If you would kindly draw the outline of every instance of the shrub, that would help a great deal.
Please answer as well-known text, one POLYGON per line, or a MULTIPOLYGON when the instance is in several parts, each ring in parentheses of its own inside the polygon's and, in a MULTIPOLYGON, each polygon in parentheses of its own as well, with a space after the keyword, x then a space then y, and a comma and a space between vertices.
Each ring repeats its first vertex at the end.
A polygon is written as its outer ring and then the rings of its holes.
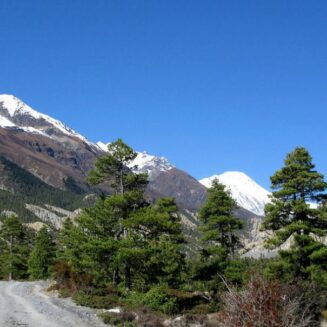
POLYGON ((204 309, 206 311, 204 312, 202 311, 198 313, 208 313, 209 311, 209 300, 206 295, 205 293, 199 292, 189 292, 173 289, 169 289, 168 291, 170 295, 175 297, 176 301, 179 311, 185 312, 191 310, 193 313, 193 309, 196 307, 204 309))
POLYGON ((98 309, 109 309, 113 307, 114 306, 119 306, 120 304, 118 296, 113 294, 103 295, 87 294, 82 291, 79 291, 74 294, 72 298, 78 305, 85 306, 98 309))
POLYGON ((145 294, 144 293, 134 292, 130 292, 126 294, 124 299, 124 303, 128 304, 126 305, 132 308, 137 308, 141 305, 140 304, 144 303, 144 298, 145 294))
POLYGON ((135 321, 136 316, 132 313, 119 313, 121 314, 112 313, 104 312, 106 313, 102 313, 99 315, 105 324, 108 324, 114 326, 129 327, 133 327, 137 326, 136 322, 135 321))
POLYGON ((137 322, 137 326, 140 327, 164 327, 166 326, 163 322, 164 319, 160 316, 160 314, 153 312, 146 308, 142 308, 137 311, 138 318, 137 322))
POLYGON ((78 273, 74 272, 70 265, 65 262, 61 261, 55 264, 53 268, 54 276, 56 282, 59 288, 66 288, 75 291, 78 289, 90 287, 93 278, 91 275, 83 273, 78 273))
POLYGON ((310 305, 302 301, 300 296, 295 296, 290 287, 281 284, 280 282, 267 280, 258 275, 252 277, 246 287, 240 292, 234 287, 225 283, 228 290, 222 297, 223 305, 223 309, 216 315, 216 319, 218 326, 230 327, 239 326, 244 326, 255 327, 259 326, 276 327, 294 327, 292 326, 312 327, 317 325, 310 311, 310 305))
POLYGON ((176 298, 170 294, 168 289, 166 285, 157 285, 153 287, 144 295, 143 302, 143 304, 148 307, 156 311, 158 311, 162 312, 166 314, 172 314, 178 312, 178 307, 177 303, 176 298))

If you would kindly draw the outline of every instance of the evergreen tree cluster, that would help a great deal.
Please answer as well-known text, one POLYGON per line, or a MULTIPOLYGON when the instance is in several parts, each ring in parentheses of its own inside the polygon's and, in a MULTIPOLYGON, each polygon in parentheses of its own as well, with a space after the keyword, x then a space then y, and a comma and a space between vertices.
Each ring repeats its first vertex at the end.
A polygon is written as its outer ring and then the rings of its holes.
POLYGON ((24 207, 26 203, 40 205, 48 204, 69 210, 74 210, 78 208, 84 208, 88 203, 84 201, 84 198, 87 193, 87 189, 79 186, 73 178, 68 178, 63 181, 65 189, 56 188, 47 184, 26 170, 20 167, 11 161, 4 157, 0 156, 1 175, 0 178, 1 183, 7 186, 10 191, 4 190, 0 190, 0 213, 4 210, 9 210, 14 212, 19 215, 20 219, 26 221, 36 221, 37 217, 24 207))
POLYGON ((98 159, 94 170, 90 172, 89 179, 90 183, 95 184, 107 182, 114 189, 114 194, 108 197, 102 196, 94 207, 85 210, 74 223, 67 221, 59 235, 59 259, 69 264, 72 270, 78 274, 89 276, 92 281, 96 285, 111 283, 116 287, 122 283, 127 290, 143 290, 156 283, 166 283, 171 286, 178 283, 181 272, 185 264, 184 255, 181 250, 183 239, 180 219, 176 205, 173 199, 162 199, 151 205, 144 200, 144 191, 147 184, 147 176, 142 174, 134 174, 125 167, 135 158, 136 153, 128 146, 119 140, 109 145, 108 155, 98 159))
POLYGON ((20 280, 29 278, 36 279, 45 279, 51 276, 51 271, 56 255, 56 245, 55 245, 52 233, 49 229, 44 226, 37 233, 25 227, 17 216, 14 215, 4 219, 0 229, 0 278, 8 280, 20 280))

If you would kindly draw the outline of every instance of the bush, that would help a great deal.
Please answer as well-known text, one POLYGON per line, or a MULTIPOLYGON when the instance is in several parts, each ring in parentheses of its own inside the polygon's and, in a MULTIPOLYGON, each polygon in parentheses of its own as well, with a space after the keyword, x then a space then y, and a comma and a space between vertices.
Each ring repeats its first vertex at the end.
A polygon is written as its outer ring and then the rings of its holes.
POLYGON ((91 275, 83 273, 76 273, 68 263, 61 261, 55 264, 53 268, 54 276, 56 282, 59 288, 66 288, 72 290, 70 291, 75 291, 82 288, 86 288, 91 286, 93 278, 91 275))
POLYGON ((144 293, 134 292, 129 292, 129 293, 125 295, 124 302, 125 304, 131 308, 137 308, 142 304, 144 303, 144 298, 145 294, 144 293))
POLYGON ((201 312, 199 312, 200 314, 204 313, 208 313, 210 308, 209 305, 209 300, 205 295, 205 293, 199 292, 189 292, 173 289, 169 289, 168 293, 176 299, 176 303, 180 312, 189 312, 189 311, 193 312, 194 308, 198 307, 201 312))
POLYGON ((169 290, 166 285, 157 285, 153 287, 144 295, 143 302, 144 305, 156 311, 158 311, 162 312, 166 314, 172 314, 178 312, 178 307, 176 297, 172 296, 169 292, 169 290))
POLYGON ((105 324, 108 324, 114 326, 128 327, 132 327, 137 326, 136 322, 134 321, 136 317, 135 314, 131 313, 122 313, 118 314, 114 313, 106 313, 106 312, 99 315, 105 324))
POLYGON ((296 296, 290 286, 281 284, 279 281, 273 281, 267 280, 259 275, 252 277, 244 289, 239 291, 234 287, 225 283, 228 291, 222 296, 223 308, 216 316, 217 324, 225 327, 244 326, 294 327, 297 326, 306 327, 310 327, 317 326, 316 322, 310 310, 310 303, 305 303, 300 296, 296 296))
POLYGON ((116 295, 111 294, 107 295, 101 295, 87 294, 82 291, 78 291, 80 292, 75 293, 72 298, 78 305, 85 306, 98 309, 109 309, 113 307, 114 306, 120 306, 120 302, 118 296, 116 295))
POLYGON ((163 318, 160 314, 153 312, 146 308, 142 308, 137 311, 138 318, 137 323, 138 327, 163 327, 167 326, 163 323, 163 318))
POLYGON ((213 311, 209 305, 207 304, 201 304, 194 306, 190 311, 189 309, 189 313, 199 315, 205 315, 212 312, 213 311))

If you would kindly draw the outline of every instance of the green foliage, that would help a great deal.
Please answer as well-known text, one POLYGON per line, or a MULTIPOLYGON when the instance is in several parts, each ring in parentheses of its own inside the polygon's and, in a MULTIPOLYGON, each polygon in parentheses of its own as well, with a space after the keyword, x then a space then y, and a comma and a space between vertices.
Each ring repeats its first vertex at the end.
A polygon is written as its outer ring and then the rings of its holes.
POLYGON ((104 323, 112 326, 129 327, 135 327, 139 325, 135 322, 135 314, 131 313, 123 313, 119 314, 113 313, 101 313, 99 316, 101 317, 104 323))
POLYGON ((26 203, 38 205, 48 204, 69 210, 74 210, 78 208, 83 208, 88 204, 83 201, 86 192, 81 189, 71 177, 65 181, 68 190, 63 190, 50 186, 26 170, 18 166, 9 160, 1 156, 0 157, 0 164, 2 165, 3 173, 1 180, 6 185, 10 185, 10 192, 6 191, 0 190, 0 211, 5 210, 9 210, 13 211, 24 221, 38 220, 34 215, 24 207, 26 203))
MULTIPOLYGON (((231 197, 229 192, 225 190, 225 186, 219 183, 218 180, 214 180, 212 187, 208 189, 208 197, 207 201, 201 209, 199 213, 199 217, 202 223, 199 228, 202 233, 203 246, 200 252, 200 255, 194 263, 193 279, 198 280, 208 281, 206 288, 217 291, 216 287, 219 283, 220 278, 219 274, 223 275, 228 265, 230 260, 234 258, 236 249, 240 246, 239 239, 236 232, 242 228, 242 222, 233 216, 233 212, 236 207, 236 203, 231 197)), ((236 274, 230 271, 228 272, 232 275, 236 274)))
POLYGON ((133 150, 119 140, 111 144, 108 155, 97 160, 95 168, 89 175, 89 181, 94 184, 105 182, 109 182, 115 192, 110 196, 101 196, 93 207, 84 210, 74 222, 67 220, 58 236, 57 263, 54 270, 56 278, 63 287, 71 289, 77 302, 95 307, 106 305, 108 301, 112 305, 112 300, 129 305, 143 304, 155 310, 170 313, 176 311, 175 296, 168 293, 168 287, 178 287, 183 283, 185 276, 185 256, 182 250, 184 239, 182 232, 181 219, 175 201, 169 198, 161 199, 152 205, 148 204, 144 199, 144 191, 147 184, 146 176, 142 174, 134 174, 125 167, 136 155, 133 150), (119 294, 106 289, 110 283, 115 290, 119 289, 119 294), (103 290, 102 294, 96 294, 93 290, 103 290))
POLYGON ((272 203, 267 205, 265 209, 266 214, 266 218, 263 225, 264 229, 272 230, 276 233, 269 241, 267 245, 271 247, 275 247, 280 245, 288 239, 291 238, 293 242, 289 250, 280 251, 280 260, 271 264, 271 272, 280 275, 282 271, 284 277, 292 278, 296 277, 306 280, 318 280, 327 286, 325 282, 326 276, 327 268, 324 264, 326 257, 327 247, 320 242, 318 238, 326 235, 327 225, 326 207, 322 206, 316 209, 310 208, 307 202, 312 201, 321 205, 327 185, 323 178, 323 175, 316 171, 310 155, 305 148, 297 148, 287 155, 283 167, 274 174, 271 178, 273 192, 272 203))
POLYGON ((108 153, 104 156, 96 160, 94 169, 89 173, 88 180, 91 185, 96 185, 105 182, 109 182, 111 186, 115 191, 117 193, 123 194, 126 190, 135 190, 139 188, 144 189, 147 183, 146 175, 142 174, 136 175, 129 171, 126 167, 130 162, 136 158, 137 153, 120 139, 108 145, 108 153))
POLYGON ((27 260, 30 251, 27 237, 27 233, 22 224, 16 216, 12 216, 4 220, 0 230, 0 274, 2 278, 15 279, 21 279, 27 277, 27 260))
POLYGON ((76 182, 74 178, 70 177, 67 177, 64 181, 65 189, 68 191, 72 192, 73 194, 84 195, 89 191, 85 186, 83 187, 76 182))
POLYGON ((271 180, 273 192, 272 203, 267 205, 265 209, 266 213, 266 218, 264 224, 264 228, 278 231, 277 236, 277 243, 282 244, 294 231, 298 234, 303 233, 307 234, 311 231, 319 234, 323 233, 323 229, 327 227, 327 220, 320 215, 319 209, 311 209, 307 203, 309 201, 320 203, 323 197, 322 192, 326 191, 327 185, 323 179, 323 175, 314 170, 315 166, 312 162, 312 159, 308 152, 305 148, 296 148, 294 151, 288 154, 285 160, 285 165, 272 176, 271 180))
MULTIPOLYGON (((125 222, 131 213, 135 211, 144 204, 143 195, 147 182, 147 176, 143 174, 135 175, 126 167, 130 162, 137 157, 137 153, 120 139, 108 145, 108 154, 96 160, 94 169, 89 173, 88 180, 90 184, 95 185, 102 183, 109 183, 114 190, 115 194, 107 199, 103 199, 104 203, 103 209, 108 213, 110 222, 112 223, 110 233, 101 241, 105 248, 109 245, 111 251, 116 245, 115 255, 112 255, 113 261, 111 265, 113 268, 113 283, 117 286, 121 278, 119 266, 124 265, 124 276, 126 288, 131 289, 131 264, 134 254, 131 241, 128 236, 129 232, 125 226, 125 222)), ((85 221, 92 221, 92 218, 87 211, 85 216, 81 218, 80 222, 81 226, 85 221)), ((107 217, 102 214, 100 209, 100 215, 96 216, 100 219, 100 224, 104 223, 107 217)))
POLYGON ((143 194, 146 184, 145 175, 134 174, 124 167, 137 156, 134 151, 120 140, 109 145, 109 154, 97 160, 95 164, 95 169, 90 173, 89 180, 93 183, 110 182, 115 191, 113 195, 107 197, 103 196, 97 201, 96 205, 83 211, 74 224, 66 222, 58 237, 59 245, 58 258, 68 263, 77 274, 89 274, 96 286, 104 285, 112 280, 113 284, 117 286, 123 281, 126 289, 147 290, 153 283, 166 282, 171 286, 176 285, 181 281, 181 273, 185 267, 184 255, 181 250, 181 245, 184 241, 182 234, 180 219, 176 205, 173 199, 161 199, 151 206, 145 202, 143 194))
POLYGON ((101 198, 94 207, 85 210, 77 220, 75 225, 68 220, 64 225, 58 236, 59 244, 58 259, 66 262, 73 267, 74 271, 78 273, 86 273, 92 275, 95 283, 99 285, 110 282, 115 269, 122 271, 128 266, 130 277, 134 282, 132 286, 136 289, 146 289, 152 284, 159 282, 166 282, 173 287, 181 281, 181 273, 185 266, 185 259, 181 249, 183 242, 180 222, 175 203, 170 199, 160 200, 156 205, 140 208, 134 212, 129 212, 128 207, 135 206, 135 198, 129 196, 128 192, 123 195, 120 194, 105 198, 101 198), (128 235, 123 238, 116 238, 122 230, 118 220, 123 217, 123 226, 128 235))
POLYGON ((169 290, 167 286, 163 284, 158 284, 150 289, 144 296, 143 300, 143 304, 152 309, 156 311, 159 311, 168 314, 172 314, 178 312, 178 307, 176 297, 170 294, 169 290))
POLYGON ((159 200, 152 206, 148 206, 140 209, 131 215, 130 219, 126 221, 126 226, 130 232, 129 236, 133 244, 132 254, 131 258, 138 258, 138 260, 134 260, 134 270, 141 274, 146 285, 154 284, 164 282, 168 283, 172 287, 176 287, 181 283, 182 273, 185 268, 185 257, 182 251, 181 247, 184 242, 182 234, 180 217, 174 200, 170 198, 164 198, 159 200))
POLYGON ((214 179, 212 186, 208 191, 208 200, 201 209, 199 213, 199 217, 202 222, 200 229, 203 233, 203 240, 211 243, 215 247, 220 246, 232 255, 234 254, 235 250, 239 244, 239 239, 235 232, 243 227, 241 221, 233 216, 233 211, 237 206, 235 201, 233 200, 228 191, 225 190, 225 186, 214 179))
POLYGON ((120 306, 122 304, 121 303, 118 296, 114 294, 99 295, 95 294, 87 294, 87 293, 83 291, 79 291, 74 294, 73 295, 73 299, 78 305, 85 306, 97 309, 110 309, 116 306, 120 306))
POLYGON ((55 245, 49 232, 46 227, 43 227, 37 234, 34 245, 33 249, 29 257, 28 264, 28 273, 32 279, 45 279, 50 277, 52 265, 54 264, 55 252, 55 245))
POLYGON ((0 212, 5 211, 11 211, 15 213, 20 217, 22 221, 30 222, 37 221, 38 219, 33 213, 26 208, 26 200, 22 194, 14 194, 8 191, 2 190, 0 190, 0 212))

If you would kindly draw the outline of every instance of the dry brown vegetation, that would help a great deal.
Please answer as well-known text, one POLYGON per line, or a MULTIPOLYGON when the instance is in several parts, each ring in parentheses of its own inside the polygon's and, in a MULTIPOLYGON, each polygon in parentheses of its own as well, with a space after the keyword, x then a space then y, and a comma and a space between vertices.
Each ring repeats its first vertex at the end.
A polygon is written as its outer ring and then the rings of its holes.
POLYGON ((217 314, 215 318, 217 326, 232 327, 309 327, 315 326, 315 321, 309 310, 310 306, 303 301, 301 297, 294 295, 290 287, 286 287, 278 281, 270 281, 265 279, 261 276, 256 275, 251 278, 247 286, 241 292, 224 281, 228 290, 222 297, 223 305, 223 309, 217 314))

